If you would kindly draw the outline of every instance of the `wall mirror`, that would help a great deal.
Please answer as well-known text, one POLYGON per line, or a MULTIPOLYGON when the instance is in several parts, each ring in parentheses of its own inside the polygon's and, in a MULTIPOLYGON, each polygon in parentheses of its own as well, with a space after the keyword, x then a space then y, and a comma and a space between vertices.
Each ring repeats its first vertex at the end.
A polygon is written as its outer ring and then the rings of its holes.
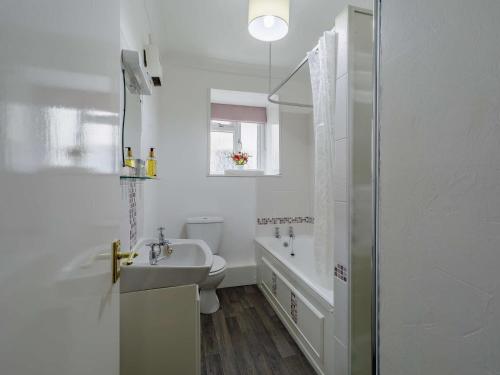
POLYGON ((127 158, 127 148, 131 148, 133 158, 140 158, 140 154, 142 126, 141 119, 142 121, 142 103, 141 96, 130 89, 130 87, 126 81, 124 93, 124 110, 123 114, 124 118, 124 122, 122 132, 122 145, 123 159, 127 158))

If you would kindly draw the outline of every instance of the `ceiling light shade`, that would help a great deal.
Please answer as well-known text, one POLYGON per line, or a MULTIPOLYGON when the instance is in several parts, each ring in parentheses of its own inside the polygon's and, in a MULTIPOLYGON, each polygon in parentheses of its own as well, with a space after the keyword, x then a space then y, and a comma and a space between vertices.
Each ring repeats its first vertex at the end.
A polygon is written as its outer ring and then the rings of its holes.
POLYGON ((279 40, 287 35, 289 26, 289 0, 249 0, 249 12, 248 29, 250 34, 258 40, 270 42, 279 40))

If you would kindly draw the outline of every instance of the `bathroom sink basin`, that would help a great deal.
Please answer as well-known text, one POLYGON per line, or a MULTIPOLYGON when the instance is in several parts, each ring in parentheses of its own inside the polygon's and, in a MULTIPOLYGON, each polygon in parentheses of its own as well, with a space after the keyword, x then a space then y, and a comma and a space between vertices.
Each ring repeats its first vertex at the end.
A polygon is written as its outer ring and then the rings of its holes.
POLYGON ((207 278, 213 261, 213 256, 211 250, 203 240, 183 239, 171 240, 170 246, 173 252, 169 255, 166 255, 163 250, 157 264, 150 266, 149 257, 149 248, 145 243, 154 242, 158 242, 154 240, 143 241, 139 247, 138 255, 134 260, 132 265, 122 265, 120 279, 120 293, 136 291, 201 283, 207 278))

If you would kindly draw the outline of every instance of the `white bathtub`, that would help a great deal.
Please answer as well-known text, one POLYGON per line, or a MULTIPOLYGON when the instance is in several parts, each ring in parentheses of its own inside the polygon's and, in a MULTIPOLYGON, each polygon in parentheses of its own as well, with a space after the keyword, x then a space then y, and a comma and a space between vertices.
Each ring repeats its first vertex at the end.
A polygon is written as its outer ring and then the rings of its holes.
POLYGON ((332 288, 326 288, 321 285, 314 268, 313 241, 311 236, 298 236, 294 239, 293 248, 294 256, 291 256, 291 245, 285 246, 285 242, 289 244, 289 238, 260 237, 256 238, 257 283, 260 288, 288 330, 312 365, 318 374, 333 374, 333 362, 332 358, 334 341, 333 328, 333 309, 334 305, 333 284, 332 279, 332 288))
POLYGON ((310 288, 329 304, 333 307, 334 303, 333 284, 333 278, 331 288, 326 288, 322 286, 319 278, 314 268, 313 245, 313 240, 312 236, 301 235, 296 237, 293 241, 293 250, 295 255, 291 256, 291 249, 289 237, 284 237, 277 239, 274 237, 259 237, 255 239, 257 243, 269 252, 300 279, 310 288), (288 247, 283 246, 285 242, 290 244, 288 247))

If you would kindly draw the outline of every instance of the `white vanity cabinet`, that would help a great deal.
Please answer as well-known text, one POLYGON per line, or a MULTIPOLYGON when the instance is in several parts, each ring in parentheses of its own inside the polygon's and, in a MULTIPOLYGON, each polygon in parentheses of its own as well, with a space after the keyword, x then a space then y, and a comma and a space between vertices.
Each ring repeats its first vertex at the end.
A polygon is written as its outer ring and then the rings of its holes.
POLYGON ((193 285, 182 286, 125 293, 121 294, 120 305, 121 309, 120 332, 120 355, 121 375, 140 375, 172 374, 195 375, 200 374, 200 319, 198 285, 193 285))

